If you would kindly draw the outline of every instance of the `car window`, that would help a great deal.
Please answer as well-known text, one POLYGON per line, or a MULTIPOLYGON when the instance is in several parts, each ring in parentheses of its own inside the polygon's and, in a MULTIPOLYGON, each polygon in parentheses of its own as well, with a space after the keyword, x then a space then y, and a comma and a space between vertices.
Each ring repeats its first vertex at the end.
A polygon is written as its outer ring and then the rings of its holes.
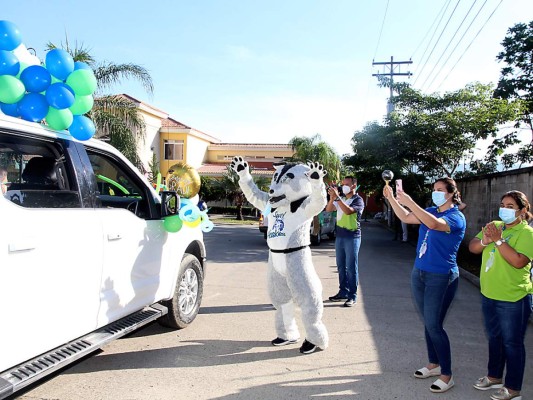
POLYGON ((86 149, 91 164, 96 177, 98 192, 97 196, 101 207, 108 208, 123 208, 130 211, 140 218, 147 219, 151 218, 151 213, 146 188, 136 175, 131 172, 129 168, 111 155, 92 149, 86 149))
POLYGON ((0 180, 1 194, 8 200, 22 207, 31 208, 80 208, 81 204, 78 187, 73 174, 60 142, 52 140, 41 140, 0 132, 0 180))

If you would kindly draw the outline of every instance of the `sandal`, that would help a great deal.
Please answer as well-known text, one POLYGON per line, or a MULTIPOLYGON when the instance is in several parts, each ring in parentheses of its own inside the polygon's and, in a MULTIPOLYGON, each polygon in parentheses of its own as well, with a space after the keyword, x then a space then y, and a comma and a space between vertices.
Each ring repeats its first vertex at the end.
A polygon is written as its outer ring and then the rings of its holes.
POLYGON ((441 374, 441 370, 440 366, 439 366, 432 369, 429 369, 426 367, 421 368, 416 371, 415 370, 414 377, 416 378, 423 379, 434 376, 440 376, 441 374))
POLYGON ((434 382, 433 383, 430 388, 430 391, 434 393, 442 393, 447 391, 453 387, 454 383, 453 376, 448 383, 446 383, 440 379, 438 379, 434 382))

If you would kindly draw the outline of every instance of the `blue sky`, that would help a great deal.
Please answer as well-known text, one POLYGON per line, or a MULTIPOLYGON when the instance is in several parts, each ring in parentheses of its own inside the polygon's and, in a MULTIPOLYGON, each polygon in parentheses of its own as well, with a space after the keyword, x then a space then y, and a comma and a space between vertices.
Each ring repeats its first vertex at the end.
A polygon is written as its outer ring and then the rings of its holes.
POLYGON ((67 34, 71 44, 77 42, 89 48, 97 60, 139 64, 147 68, 153 77, 155 88, 153 96, 146 94, 138 83, 127 83, 113 88, 114 93, 126 93, 169 113, 175 119, 227 142, 266 143, 285 143, 294 136, 311 136, 318 133, 341 154, 350 153, 350 141, 354 132, 372 120, 381 120, 386 111, 387 89, 379 88, 373 73, 383 72, 371 61, 407 60, 412 57, 413 64, 401 70, 416 73, 409 81, 426 92, 456 90, 473 81, 497 82, 502 65, 494 60, 508 28, 518 22, 528 22, 533 19, 531 0, 376 0, 372 1, 352 0, 272 0, 268 2, 252 0, 140 1, 115 1, 19 0, 3 4, 1 17, 18 25, 26 46, 35 48, 39 57, 44 60, 44 48, 47 40, 59 44, 67 34), (444 15, 437 30, 436 25, 440 15, 444 15), (473 42, 471 41, 485 23, 484 27, 473 42), (445 61, 458 42, 456 51, 445 61), (450 70, 462 55, 454 70, 450 70))

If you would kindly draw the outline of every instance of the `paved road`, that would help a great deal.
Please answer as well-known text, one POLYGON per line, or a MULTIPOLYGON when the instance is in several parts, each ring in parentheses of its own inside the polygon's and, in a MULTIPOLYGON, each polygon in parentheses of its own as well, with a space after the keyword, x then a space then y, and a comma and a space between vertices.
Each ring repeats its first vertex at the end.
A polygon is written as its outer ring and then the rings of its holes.
MULTIPOLYGON (((476 391, 470 384, 485 372, 487 342, 483 333, 478 289, 466 280, 461 280, 458 294, 446 322, 452 345, 456 387, 444 394, 429 393, 430 380, 419 380, 412 377, 414 370, 426 364, 422 325, 414 309, 409 290, 409 277, 414 255, 414 246, 391 241, 392 234, 374 221, 363 224, 364 234, 360 257, 360 296, 356 306, 348 309, 326 301, 324 319, 330 333, 330 349, 302 356, 297 346, 273 347, 268 344, 275 335, 273 327, 274 314, 266 290, 266 245, 256 226, 219 225, 205 237, 209 255, 209 266, 201 312, 191 327, 180 331, 172 331, 153 324, 129 336, 108 345, 98 354, 86 359, 20 396, 24 399, 242 399, 409 399, 489 399, 489 393, 476 391)), ((324 287, 324 299, 336 292, 337 278, 332 241, 324 240, 320 247, 313 248, 314 261, 324 287)), ((527 339, 529 355, 523 392, 524 398, 533 398, 533 329, 529 328, 527 339)))

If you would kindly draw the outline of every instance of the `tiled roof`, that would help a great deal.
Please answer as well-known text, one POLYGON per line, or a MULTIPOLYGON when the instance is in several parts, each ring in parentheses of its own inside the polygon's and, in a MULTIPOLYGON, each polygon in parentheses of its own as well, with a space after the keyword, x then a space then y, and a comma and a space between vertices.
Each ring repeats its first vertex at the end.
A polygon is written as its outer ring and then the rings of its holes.
POLYGON ((174 119, 169 117, 170 118, 164 119, 162 121, 162 127, 175 127, 183 129, 191 129, 190 127, 174 119))

